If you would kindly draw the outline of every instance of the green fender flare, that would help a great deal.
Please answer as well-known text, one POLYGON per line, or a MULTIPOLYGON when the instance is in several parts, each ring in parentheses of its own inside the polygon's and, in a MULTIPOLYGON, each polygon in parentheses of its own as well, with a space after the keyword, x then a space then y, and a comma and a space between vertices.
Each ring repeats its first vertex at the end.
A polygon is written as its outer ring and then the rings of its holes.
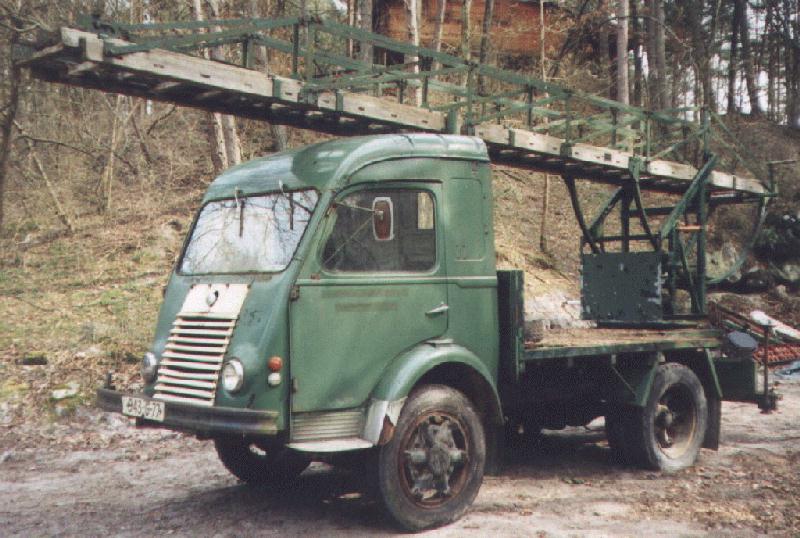
POLYGON ((417 383, 423 376, 437 367, 447 364, 464 367, 479 375, 484 389, 485 403, 490 404, 490 409, 485 410, 494 421, 502 423, 501 406, 494 379, 487 367, 476 355, 464 347, 454 344, 437 344, 423 343, 397 356, 388 366, 372 393, 372 400, 394 402, 406 398, 417 383))

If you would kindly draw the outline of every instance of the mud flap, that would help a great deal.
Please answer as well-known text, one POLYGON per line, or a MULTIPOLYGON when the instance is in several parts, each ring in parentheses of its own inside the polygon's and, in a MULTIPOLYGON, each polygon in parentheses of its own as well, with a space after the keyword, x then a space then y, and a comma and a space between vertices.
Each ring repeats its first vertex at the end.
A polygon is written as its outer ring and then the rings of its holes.
POLYGON ((492 421, 483 420, 486 430, 486 460, 484 474, 491 476, 497 476, 501 473, 503 465, 503 456, 505 453, 505 443, 504 426, 493 425, 492 421))
POLYGON ((721 429, 721 399, 712 396, 707 398, 707 406, 708 414, 707 429, 702 447, 713 450, 718 450, 720 441, 721 429))

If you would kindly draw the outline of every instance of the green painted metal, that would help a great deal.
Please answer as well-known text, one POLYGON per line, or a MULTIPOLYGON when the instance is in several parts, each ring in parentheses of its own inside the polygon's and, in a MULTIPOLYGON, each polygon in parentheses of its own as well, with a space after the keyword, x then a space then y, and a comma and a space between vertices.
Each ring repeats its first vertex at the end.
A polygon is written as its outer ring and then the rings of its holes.
POLYGON ((105 42, 105 54, 122 55, 159 48, 191 54, 221 44, 241 44, 241 65, 251 66, 251 48, 258 44, 289 57, 292 76, 307 83, 304 92, 310 94, 333 90, 361 91, 384 96, 390 93, 406 104, 408 88, 423 88, 423 106, 432 110, 458 110, 459 133, 471 133, 481 122, 507 121, 532 131, 565 138, 566 144, 587 143, 602 147, 626 147, 645 160, 671 155, 683 162, 688 162, 678 151, 701 139, 704 152, 714 146, 723 157, 720 162, 733 169, 742 165, 757 177, 766 177, 766 172, 716 115, 709 114, 699 107, 683 107, 655 112, 641 109, 510 71, 468 61, 456 56, 409 44, 326 19, 294 17, 274 19, 233 19, 133 24, 110 22, 83 16, 80 21, 82 28, 110 38, 123 38, 133 43, 105 42), (417 59, 417 73, 410 69, 412 63, 391 66, 364 63, 346 55, 348 42, 374 46, 391 53, 417 59), (490 90, 488 95, 479 93, 477 82, 480 78, 490 90), (453 83, 452 78, 467 72, 467 84, 453 83), (537 123, 536 118, 550 118, 547 122, 537 123), (442 66, 435 70, 430 67, 435 64, 442 66))
MULTIPOLYGON (((655 370, 663 356, 677 358, 721 347, 720 332, 693 328, 632 342, 598 345, 588 341, 575 345, 526 349, 524 341, 524 285, 522 271, 497 271, 495 266, 490 166, 484 145, 473 138, 432 135, 390 135, 329 141, 230 168, 211 184, 203 202, 261 193, 313 188, 322 194, 291 263, 282 272, 192 276, 173 271, 161 310, 152 351, 161 357, 175 317, 192 284, 244 283, 250 287, 227 354, 241 359, 247 373, 244 389, 234 395, 218 388, 216 406, 266 411, 275 415, 275 431, 286 436, 292 414, 366 409, 373 400, 396 402, 408 396, 426 375, 470 382, 469 390, 477 391, 485 416, 500 425, 503 407, 537 400, 537 394, 526 394, 526 384, 544 368, 556 368, 568 379, 577 372, 592 376, 598 396, 641 406, 647 401, 655 370), (428 192, 433 201, 436 261, 431 269, 419 272, 345 272, 326 269, 323 252, 338 218, 337 208, 352 192, 404 190, 428 192), (274 388, 267 383, 267 358, 275 354, 285 358, 284 381, 274 388)), ((703 373, 718 390, 730 388, 732 397, 748 397, 742 385, 750 376, 724 365, 725 375, 718 380, 711 355, 706 352, 703 373)), ((658 252, 629 252, 618 256, 659 256, 658 252)), ((566 388, 565 401, 578 395, 566 388)), ((152 396, 152 385, 144 390, 152 396)))
POLYGON ((236 188, 246 195, 279 190, 281 183, 288 191, 311 187, 320 190, 336 190, 346 185, 353 174, 367 165, 384 161, 397 161, 389 166, 413 167, 419 164, 409 165, 408 159, 436 159, 489 162, 485 147, 479 140, 435 135, 416 134, 412 135, 393 135, 374 137, 353 137, 324 142, 250 161, 229 169, 212 182, 203 198, 204 202, 216 199, 233 198, 236 188))
POLYGON ((661 292, 662 268, 662 253, 646 251, 640 252, 603 252, 596 254, 581 254, 581 291, 582 313, 584 318, 603 322, 650 323, 664 320, 661 292))
POLYGON ((382 373, 381 380, 375 387, 371 395, 375 399, 392 401, 407 397, 411 391, 423 376, 434 368, 446 365, 464 366, 477 373, 487 384, 497 405, 501 409, 499 397, 496 390, 497 384, 496 370, 490 369, 492 365, 488 365, 479 357, 464 347, 456 344, 444 342, 436 344, 421 344, 395 357, 382 373))

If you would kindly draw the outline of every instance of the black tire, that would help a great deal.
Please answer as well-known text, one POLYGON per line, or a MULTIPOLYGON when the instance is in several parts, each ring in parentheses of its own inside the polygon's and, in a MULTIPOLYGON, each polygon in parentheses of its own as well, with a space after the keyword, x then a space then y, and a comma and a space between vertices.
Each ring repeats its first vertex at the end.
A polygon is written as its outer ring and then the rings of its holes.
POLYGON ((647 403, 643 409, 631 410, 625 417, 626 430, 624 436, 629 460, 646 468, 666 472, 675 472, 693 465, 703 443, 708 422, 707 400, 701 382, 691 369, 679 363, 668 363, 658 367, 647 403))
POLYGON ((310 463, 310 459, 302 454, 277 444, 248 440, 237 437, 223 437, 214 439, 215 447, 219 458, 228 471, 241 480, 251 484, 269 484, 281 487, 286 485, 303 472, 310 463))
POLYGON ((471 402, 459 391, 443 385, 427 385, 414 392, 407 401, 399 418, 393 438, 381 448, 378 459, 378 484, 384 505, 389 515, 403 528, 409 531, 417 531, 446 524, 460 518, 470 506, 479 491, 483 479, 486 456, 486 444, 483 425, 471 402))

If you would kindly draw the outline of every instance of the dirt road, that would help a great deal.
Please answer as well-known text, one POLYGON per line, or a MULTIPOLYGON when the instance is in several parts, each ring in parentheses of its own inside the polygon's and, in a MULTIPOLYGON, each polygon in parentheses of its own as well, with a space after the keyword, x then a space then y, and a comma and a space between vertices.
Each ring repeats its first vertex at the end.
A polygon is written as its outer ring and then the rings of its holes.
MULTIPOLYGON (((394 533, 394 528, 381 516, 376 504, 361 496, 358 475, 315 463, 295 484, 281 492, 242 486, 219 464, 210 444, 167 432, 133 429, 125 418, 85 411, 71 421, 40 432, 0 431, 0 534, 26 536, 57 535, 131 536, 370 535, 394 533)), ((800 382, 786 382, 779 387, 784 396, 779 413, 763 415, 752 405, 724 404, 723 446, 719 452, 703 451, 696 468, 669 476, 614 467, 601 429, 549 433, 539 447, 512 455, 500 477, 488 477, 471 511, 460 522, 422 534, 426 536, 747 536, 759 534, 798 536, 800 527, 800 382)))

